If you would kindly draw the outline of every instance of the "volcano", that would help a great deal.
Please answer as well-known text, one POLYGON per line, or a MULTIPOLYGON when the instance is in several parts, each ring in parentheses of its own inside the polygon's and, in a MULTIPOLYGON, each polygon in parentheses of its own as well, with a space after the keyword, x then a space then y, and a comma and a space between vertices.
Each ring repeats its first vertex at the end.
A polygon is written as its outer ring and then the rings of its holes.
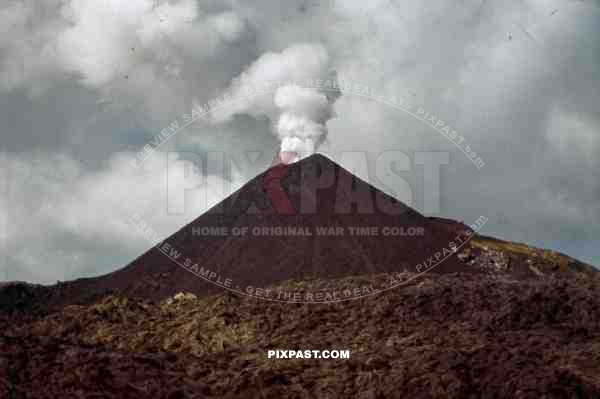
MULTIPOLYGON (((257 176, 223 201, 121 269, 107 275, 64 283, 54 287, 34 290, 25 287, 19 297, 26 304, 33 295, 42 295, 46 304, 59 304, 90 301, 111 293, 131 297, 160 300, 180 292, 188 292, 202 296, 229 290, 244 294, 287 281, 303 281, 333 279, 382 273, 406 272, 418 275, 425 272, 442 273, 509 273, 516 276, 529 277, 559 272, 578 273, 593 273, 593 267, 552 251, 545 251, 481 236, 464 224, 450 220, 425 216, 365 182, 326 157, 316 154, 292 164, 279 163, 257 176)), ((386 288, 370 286, 370 291, 386 288)), ((11 294, 8 302, 13 301, 15 295, 11 294)))
POLYGON ((464 267, 448 249, 450 243, 466 239, 467 227, 426 217, 360 179, 323 155, 313 155, 293 164, 280 163, 254 178, 225 200, 136 259, 126 267, 94 281, 94 285, 109 287, 134 296, 160 298, 182 291, 205 295, 225 289, 240 291, 247 287, 265 287, 282 281, 331 278, 398 271, 425 271, 425 266, 418 266, 437 253, 445 253, 444 260, 434 267, 437 272, 459 271, 464 267))

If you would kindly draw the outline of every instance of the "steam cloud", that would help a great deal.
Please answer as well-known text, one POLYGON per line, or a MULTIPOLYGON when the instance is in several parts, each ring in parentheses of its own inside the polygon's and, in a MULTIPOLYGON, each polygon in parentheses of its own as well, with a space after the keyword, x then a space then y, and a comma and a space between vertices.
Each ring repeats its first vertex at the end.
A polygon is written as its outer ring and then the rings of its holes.
POLYGON ((333 104, 340 95, 340 91, 330 91, 304 87, 309 80, 323 79, 333 81, 336 75, 330 68, 329 57, 325 48, 319 44, 296 44, 278 53, 269 52, 264 54, 236 79, 232 89, 234 96, 244 96, 248 87, 262 86, 266 82, 271 85, 268 94, 259 95, 240 101, 238 105, 225 110, 216 116, 217 122, 229 119, 232 115, 244 113, 256 116, 265 115, 274 121, 273 130, 281 144, 281 151, 297 152, 306 155, 314 152, 327 138, 327 121, 334 117, 333 104))
POLYGON ((323 141, 327 134, 326 121, 332 117, 331 104, 324 94, 292 86, 279 88, 275 95, 274 102, 281 111, 280 117, 276 127, 276 132, 281 141, 281 151, 314 152, 323 141))

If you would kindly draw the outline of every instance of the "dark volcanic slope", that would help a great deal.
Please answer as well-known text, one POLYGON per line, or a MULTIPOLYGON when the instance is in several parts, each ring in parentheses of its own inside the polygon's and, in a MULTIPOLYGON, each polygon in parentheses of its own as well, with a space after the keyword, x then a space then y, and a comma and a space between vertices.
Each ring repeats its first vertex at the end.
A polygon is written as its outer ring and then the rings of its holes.
MULTIPOLYGON (((371 273, 408 270, 444 248, 457 237, 456 232, 449 229, 447 224, 425 217, 381 192, 321 155, 315 155, 289 166, 287 171, 282 164, 258 176, 216 207, 164 241, 181 254, 178 259, 187 259, 221 276, 232 280, 232 288, 243 288, 249 285, 263 287, 288 279, 330 278, 371 273), (257 236, 249 233, 256 227, 287 227, 305 227, 314 234, 317 227, 343 227, 345 236, 293 236, 281 235, 257 236), (423 235, 401 236, 350 236, 348 227, 377 227, 380 233, 384 227, 423 228, 423 235), (277 201, 275 206, 267 194, 264 184, 275 194, 279 183, 276 179, 267 176, 285 175, 281 184, 296 214, 278 214, 276 206, 285 206, 285 200, 277 201), (234 227, 248 227, 249 234, 242 236, 203 236, 191 234, 194 227, 225 227, 230 233, 234 227)), ((79 287, 86 286, 85 292, 95 292, 100 288, 118 288, 128 295, 159 298, 181 291, 189 291, 200 295, 224 289, 191 274, 154 248, 123 269, 104 277, 78 282, 79 287)), ((462 267, 453 255, 436 268, 440 271, 457 271, 462 267)))

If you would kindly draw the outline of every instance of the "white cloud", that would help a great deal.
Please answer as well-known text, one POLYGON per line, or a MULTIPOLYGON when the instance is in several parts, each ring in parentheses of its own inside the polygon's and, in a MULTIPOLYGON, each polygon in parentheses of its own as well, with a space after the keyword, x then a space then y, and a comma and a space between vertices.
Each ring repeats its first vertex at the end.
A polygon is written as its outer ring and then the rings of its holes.
MULTIPOLYGON (((167 207, 168 188, 167 184, 168 174, 166 153, 156 152, 138 171, 129 164, 134 154, 118 154, 108 161, 105 168, 93 173, 84 172, 81 165, 76 161, 63 156, 54 156, 46 154, 29 154, 27 158, 17 158, 0 153, 2 168, 2 186, 9 188, 7 196, 0 198, 0 216, 3 228, 0 232, 2 255, 16 263, 21 274, 28 276, 36 261, 41 265, 48 259, 64 259, 71 255, 84 259, 87 252, 76 247, 84 242, 90 242, 99 247, 112 246, 133 255, 150 247, 148 241, 128 220, 137 213, 160 238, 167 237, 220 201, 230 192, 230 184, 217 175, 210 178, 217 184, 209 187, 206 176, 199 188, 185 191, 185 212, 181 214, 169 213, 167 207), (67 237, 77 237, 78 242, 72 247, 64 247, 67 237)), ((54 269, 50 267, 38 276, 39 280, 48 282, 63 278, 65 270, 59 267, 54 269)), ((71 267, 70 273, 76 276, 78 271, 89 273, 90 264, 82 263, 71 267)), ((204 175, 200 169, 192 168, 190 174, 200 176, 204 175)), ((99 258, 97 268, 106 270, 106 266, 99 258)), ((176 161, 173 166, 177 170, 183 161, 176 161)), ((180 196, 184 190, 176 190, 180 196)))

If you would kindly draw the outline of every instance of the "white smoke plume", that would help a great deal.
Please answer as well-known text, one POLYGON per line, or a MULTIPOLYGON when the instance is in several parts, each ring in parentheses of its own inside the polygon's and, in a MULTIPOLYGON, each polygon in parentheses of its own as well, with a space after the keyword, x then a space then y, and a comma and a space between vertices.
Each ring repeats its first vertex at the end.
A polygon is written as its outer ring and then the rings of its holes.
POLYGON ((277 135, 281 141, 281 150, 295 152, 314 152, 319 145, 323 142, 327 134, 326 122, 333 116, 330 100, 322 93, 295 86, 288 86, 277 89, 274 99, 275 105, 282 111, 275 128, 277 135))
POLYGON ((247 98, 214 115, 217 122, 225 121, 235 114, 247 114, 255 116, 267 115, 273 122, 273 130, 281 144, 281 151, 294 152, 305 155, 315 152, 327 137, 327 121, 334 117, 333 104, 339 95, 339 91, 328 91, 307 87, 307 82, 319 79, 335 81, 335 73, 331 70, 329 57, 325 48, 319 44, 296 44, 285 49, 279 53, 267 52, 260 57, 235 80, 232 86, 232 97, 245 96, 247 87, 260 86, 268 82, 271 88, 264 94, 247 98))

